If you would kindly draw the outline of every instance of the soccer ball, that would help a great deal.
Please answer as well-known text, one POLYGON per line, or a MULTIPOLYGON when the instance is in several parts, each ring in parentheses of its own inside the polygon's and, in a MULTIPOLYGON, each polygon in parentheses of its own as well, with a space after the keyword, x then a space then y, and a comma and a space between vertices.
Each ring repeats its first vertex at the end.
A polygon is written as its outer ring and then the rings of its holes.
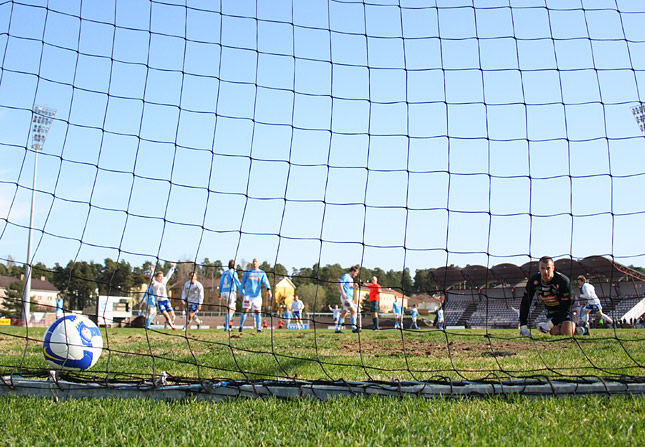
POLYGON ((43 353, 48 364, 55 369, 71 368, 83 371, 93 366, 98 360, 102 351, 103 342, 99 328, 88 318, 78 315, 68 315, 58 319, 48 328, 43 340, 43 353))

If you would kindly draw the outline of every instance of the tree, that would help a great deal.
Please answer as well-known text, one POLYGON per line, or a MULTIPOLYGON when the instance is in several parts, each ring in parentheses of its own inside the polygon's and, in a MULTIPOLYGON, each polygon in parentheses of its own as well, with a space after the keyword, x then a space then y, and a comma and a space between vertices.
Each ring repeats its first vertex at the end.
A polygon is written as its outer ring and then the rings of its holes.
POLYGON ((291 277, 293 283, 298 287, 302 285, 309 284, 313 284, 316 279, 313 274, 313 269, 305 267, 298 269, 293 267, 291 277))
POLYGON ((385 275, 382 284, 383 286, 400 290, 401 288, 401 272, 399 271, 389 270, 385 275))
POLYGON ((95 276, 99 286, 99 292, 101 295, 120 296, 129 296, 131 289, 135 284, 132 268, 130 264, 124 260, 117 262, 109 258, 104 259, 104 266, 101 272, 95 276))
POLYGON ((220 277, 223 270, 222 267, 222 262, 218 260, 211 262, 209 258, 205 258, 200 268, 200 277, 206 279, 210 279, 214 281, 220 277))
POLYGON ((311 312, 317 312, 323 310, 327 310, 327 305, 330 304, 327 299, 327 290, 323 287, 319 287, 311 283, 300 286, 296 289, 296 293, 311 312))
POLYGON ((412 279, 408 268, 407 268, 403 270, 401 277, 401 282, 400 284, 402 288, 402 292, 407 295, 411 294, 413 292, 414 288, 412 279))
POLYGON ((97 292, 97 284, 93 266, 84 261, 69 261, 66 267, 62 267, 57 262, 53 270, 54 272, 52 283, 61 291, 69 305, 70 309, 82 310, 86 307, 96 304, 97 292))
POLYGON ((339 286, 341 277, 349 270, 349 268, 345 269, 338 264, 333 264, 320 268, 318 275, 318 281, 314 284, 318 284, 327 290, 327 295, 331 297, 332 296, 339 297, 340 291, 339 286))
POLYGON ((24 266, 18 266, 15 262, 14 258, 10 255, 9 255, 7 259, 7 263, 6 265, 7 271, 6 275, 9 276, 14 276, 18 277, 22 274, 24 274, 24 266))
POLYGON ((385 271, 378 267, 375 267, 372 272, 372 276, 376 276, 378 279, 380 284, 383 279, 386 275, 385 271))
POLYGON ((52 270, 48 269, 46 265, 41 262, 37 262, 39 263, 34 264, 32 270, 32 275, 31 273, 32 278, 39 279, 43 276, 47 281, 51 281, 54 275, 52 270))
POLYGON ((19 318, 22 316, 23 308, 24 282, 19 280, 16 280, 10 284, 6 292, 6 298, 2 302, 4 309, 2 312, 5 316, 12 318, 19 318))
POLYGON ((174 283, 172 284, 169 282, 168 286, 171 287, 175 284, 178 283, 182 285, 189 280, 189 276, 191 272, 196 271, 198 272, 198 279, 199 277, 199 270, 194 262, 190 260, 180 260, 177 262, 176 269, 174 275, 174 283))
POLYGON ((433 289, 434 285, 429 269, 418 269, 415 271, 414 284, 414 288, 415 292, 420 293, 429 293, 433 289))

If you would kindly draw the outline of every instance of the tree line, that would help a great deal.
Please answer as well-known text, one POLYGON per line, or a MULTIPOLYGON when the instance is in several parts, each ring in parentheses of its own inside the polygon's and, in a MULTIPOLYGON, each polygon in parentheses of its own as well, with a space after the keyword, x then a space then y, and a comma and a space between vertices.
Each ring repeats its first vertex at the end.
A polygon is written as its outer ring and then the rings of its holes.
MULTIPOLYGON (((155 265, 148 261, 139 266, 134 266, 125 260, 117 261, 107 257, 102 263, 82 261, 69 261, 65 266, 57 263, 51 268, 42 263, 34 264, 32 271, 32 278, 37 279, 43 277, 54 285, 63 294, 67 307, 71 309, 82 309, 96 304, 98 295, 129 296, 147 282, 145 273, 152 270, 167 273, 171 267, 170 261, 160 262, 155 265)), ((338 264, 321 266, 315 263, 312 267, 294 268, 290 273, 286 267, 278 263, 273 265, 265 261, 259 267, 267 273, 269 281, 273 287, 282 277, 288 277, 296 287, 296 293, 308 307, 310 311, 327 311, 327 306, 339 304, 339 280, 351 267, 338 264)), ((377 277, 381 286, 391 288, 407 295, 415 293, 431 293, 437 289, 428 268, 417 270, 413 279, 408 268, 402 271, 388 270, 362 268, 358 280, 368 283, 373 275, 377 277)), ((207 258, 200 263, 188 261, 178 261, 175 275, 168 286, 186 281, 190 272, 196 271, 200 280, 217 284, 222 273, 228 267, 219 260, 212 261, 207 258)), ((18 264, 10 258, 4 262, 0 262, 0 275, 19 278, 24 274, 24 266, 18 264)), ((244 271, 251 267, 251 263, 242 260, 236 267, 240 280, 244 271)), ((18 295, 19 290, 14 290, 12 294, 18 295)))

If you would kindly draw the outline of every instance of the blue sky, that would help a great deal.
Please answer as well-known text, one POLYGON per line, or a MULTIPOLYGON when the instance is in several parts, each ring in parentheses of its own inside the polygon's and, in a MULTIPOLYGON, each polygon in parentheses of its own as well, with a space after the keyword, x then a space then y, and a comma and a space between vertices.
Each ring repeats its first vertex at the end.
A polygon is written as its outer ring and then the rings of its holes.
POLYGON ((125 259, 136 265, 155 259, 266 260, 294 268, 335 262, 398 270, 472 264, 525 263, 530 257, 608 255, 625 264, 645 265, 645 247, 637 241, 645 222, 645 206, 639 198, 645 188, 645 142, 630 109, 645 98, 645 5, 640 1, 573 0, 401 1, 244 1, 200 2, 96 1, 0 1, 0 258, 25 262, 33 161, 29 129, 34 103, 59 110, 38 161, 34 261, 125 259))

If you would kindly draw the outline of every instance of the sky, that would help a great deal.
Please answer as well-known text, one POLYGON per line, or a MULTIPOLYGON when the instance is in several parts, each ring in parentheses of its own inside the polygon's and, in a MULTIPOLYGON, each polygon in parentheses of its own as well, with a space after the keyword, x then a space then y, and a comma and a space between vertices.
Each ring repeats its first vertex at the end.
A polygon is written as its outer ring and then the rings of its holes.
POLYGON ((58 111, 38 160, 34 215, 33 261, 50 265, 76 260, 124 259, 138 266, 149 260, 261 260, 294 268, 337 263, 398 270, 472 264, 524 263, 547 254, 556 257, 612 256, 620 263, 645 266, 645 250, 640 235, 645 223, 645 141, 630 109, 645 99, 645 4, 640 1, 577 0, 279 1, 20 1, 0 1, 0 261, 26 262, 34 157, 30 127, 34 105, 46 105, 58 111))

